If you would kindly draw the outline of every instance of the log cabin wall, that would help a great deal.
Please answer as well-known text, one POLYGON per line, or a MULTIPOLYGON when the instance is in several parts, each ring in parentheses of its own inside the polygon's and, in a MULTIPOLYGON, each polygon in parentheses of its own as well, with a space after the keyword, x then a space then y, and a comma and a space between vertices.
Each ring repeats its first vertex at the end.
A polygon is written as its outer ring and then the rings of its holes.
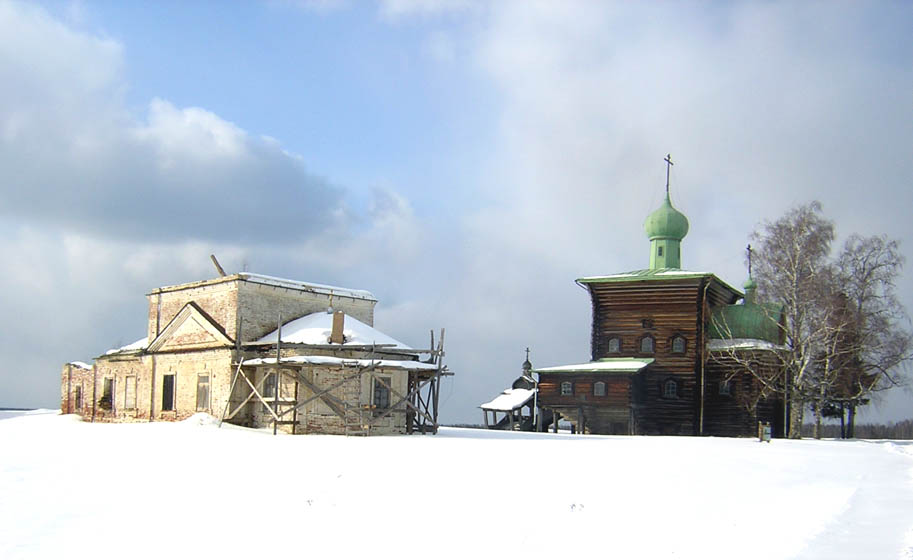
POLYGON ((585 433, 602 434, 632 434, 631 411, 631 396, 632 378, 630 374, 613 375, 605 374, 583 374, 575 375, 542 373, 539 378, 539 403, 541 407, 553 410, 576 426, 585 426, 585 433), (561 382, 571 382, 572 395, 561 395, 561 382), (603 382, 606 386, 605 395, 596 395, 594 389, 595 382, 603 382))
POLYGON ((593 325, 591 339, 592 359, 628 356, 655 359, 652 364, 635 376, 631 395, 634 433, 692 435, 699 432, 700 380, 703 342, 703 321, 709 307, 736 302, 740 294, 708 275, 682 279, 658 279, 588 283, 593 309, 593 325), (654 352, 643 352, 641 342, 647 336, 654 340, 654 352), (675 337, 684 338, 684 350, 677 352, 672 348, 675 337), (674 382, 674 391, 664 395, 668 381, 674 382), (620 343, 616 351, 609 346, 612 339, 618 339, 620 343))
MULTIPOLYGON (((723 354, 713 353, 706 365, 706 379, 704 425, 704 434, 718 436, 752 436, 757 434, 757 422, 768 422, 772 425, 773 437, 783 437, 782 396, 769 390, 762 396, 762 383, 734 359, 723 354), (728 379, 728 390, 720 390, 728 379)), ((752 367, 758 375, 770 379, 774 378, 780 369, 774 356, 766 356, 761 352, 753 358, 752 367)), ((745 356, 740 356, 740 360, 744 360, 745 356)))

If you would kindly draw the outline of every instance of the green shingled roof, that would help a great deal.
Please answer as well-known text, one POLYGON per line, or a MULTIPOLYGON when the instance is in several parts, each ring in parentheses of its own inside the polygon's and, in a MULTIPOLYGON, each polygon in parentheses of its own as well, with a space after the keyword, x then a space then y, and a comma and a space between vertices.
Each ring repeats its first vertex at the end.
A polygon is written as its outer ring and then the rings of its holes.
POLYGON ((706 277, 710 277, 736 294, 741 297, 742 293, 717 277, 712 272, 700 272, 671 268, 661 268, 659 269, 648 269, 638 270, 602 276, 595 276, 578 278, 576 282, 580 284, 617 283, 641 281, 660 281, 690 279, 706 277))
POLYGON ((708 334, 711 339, 748 339, 761 340, 776 344, 780 344, 781 338, 779 322, 782 311, 782 306, 775 304, 758 304, 754 302, 755 297, 756 283, 750 279, 745 283, 746 295, 743 303, 718 307, 712 310, 708 334))

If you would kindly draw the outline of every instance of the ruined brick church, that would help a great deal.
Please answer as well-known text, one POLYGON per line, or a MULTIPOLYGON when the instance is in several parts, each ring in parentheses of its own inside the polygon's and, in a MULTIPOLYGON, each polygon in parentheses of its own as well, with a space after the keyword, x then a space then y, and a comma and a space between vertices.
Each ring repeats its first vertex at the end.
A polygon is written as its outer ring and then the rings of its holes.
POLYGON ((441 377, 450 374, 443 362, 443 330, 437 343, 423 349, 413 348, 373 328, 376 299, 370 292, 277 278, 251 273, 239 273, 202 281, 159 288, 147 294, 149 309, 147 335, 133 344, 105 352, 90 363, 72 361, 63 367, 61 382, 61 410, 94 421, 178 421, 201 411, 232 423, 256 427, 271 427, 276 432, 363 435, 438 431, 437 395, 441 377))

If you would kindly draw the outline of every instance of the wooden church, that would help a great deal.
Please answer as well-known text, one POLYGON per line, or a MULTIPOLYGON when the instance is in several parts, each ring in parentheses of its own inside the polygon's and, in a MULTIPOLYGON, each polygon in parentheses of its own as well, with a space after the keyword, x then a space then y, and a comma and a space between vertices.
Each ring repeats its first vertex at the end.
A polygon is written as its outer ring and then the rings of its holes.
POLYGON ((592 305, 591 357, 590 362, 534 369, 538 376, 538 402, 543 418, 564 418, 579 433, 611 434, 756 436, 759 422, 770 423, 775 437, 783 433, 784 414, 778 354, 783 342, 781 307, 754 303, 754 284, 749 278, 743 293, 711 273, 682 270, 681 244, 689 229, 688 219, 671 205, 668 171, 671 159, 667 157, 666 197, 660 207, 647 217, 644 226, 650 245, 649 269, 580 278, 575 282, 589 292, 592 305))

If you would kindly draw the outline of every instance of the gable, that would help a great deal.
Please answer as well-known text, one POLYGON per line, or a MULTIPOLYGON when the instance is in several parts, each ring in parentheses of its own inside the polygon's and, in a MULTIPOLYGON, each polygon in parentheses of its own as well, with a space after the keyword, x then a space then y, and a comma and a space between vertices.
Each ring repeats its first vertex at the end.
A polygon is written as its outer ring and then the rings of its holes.
POLYGON ((162 331, 149 346, 148 351, 153 352, 192 350, 224 347, 233 345, 233 341, 225 334, 224 329, 193 302, 188 302, 162 331))

